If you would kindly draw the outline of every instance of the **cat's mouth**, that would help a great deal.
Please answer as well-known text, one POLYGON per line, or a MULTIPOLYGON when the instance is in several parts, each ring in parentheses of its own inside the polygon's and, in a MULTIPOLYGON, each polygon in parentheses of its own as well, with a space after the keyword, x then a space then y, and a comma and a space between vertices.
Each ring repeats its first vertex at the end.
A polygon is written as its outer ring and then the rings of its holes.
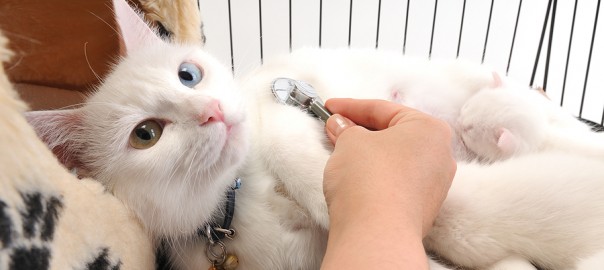
POLYGON ((233 143, 235 143, 231 141, 236 141, 239 136, 240 130, 239 132, 241 124, 237 123, 219 122, 221 123, 214 123, 221 126, 216 128, 218 128, 223 130, 224 137, 224 147, 228 146, 229 144, 233 143))

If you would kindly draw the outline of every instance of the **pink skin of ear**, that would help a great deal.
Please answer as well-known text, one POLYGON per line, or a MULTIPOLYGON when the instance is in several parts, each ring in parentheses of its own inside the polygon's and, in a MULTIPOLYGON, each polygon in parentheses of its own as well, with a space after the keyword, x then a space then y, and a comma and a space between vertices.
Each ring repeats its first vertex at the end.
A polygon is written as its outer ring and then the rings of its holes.
POLYGON ((512 132, 505 128, 501 128, 498 133, 497 145, 501 152, 505 154, 506 155, 510 155, 514 153, 516 149, 516 142, 515 137, 512 133, 512 132))
POLYGON ((135 51, 147 45, 161 43, 163 42, 149 27, 144 21, 140 15, 131 8, 125 0, 113 0, 114 10, 118 24, 120 27, 120 34, 124 42, 126 51, 125 54, 129 52, 135 51))

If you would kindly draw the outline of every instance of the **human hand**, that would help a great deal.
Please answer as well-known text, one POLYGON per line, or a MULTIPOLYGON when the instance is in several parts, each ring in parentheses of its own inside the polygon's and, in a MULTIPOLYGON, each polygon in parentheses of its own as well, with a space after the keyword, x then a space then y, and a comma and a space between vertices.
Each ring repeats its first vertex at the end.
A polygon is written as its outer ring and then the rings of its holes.
POLYGON ((419 222, 418 227, 423 235, 427 234, 450 187, 456 168, 451 148, 451 130, 445 122, 413 109, 392 102, 376 100, 332 99, 327 101, 326 107, 336 115, 330 118, 327 123, 327 134, 335 145, 334 151, 326 166, 324 174, 324 191, 330 210, 336 214, 334 207, 338 209, 352 207, 348 210, 367 208, 373 212, 380 211, 387 206, 394 211, 400 211, 419 222))
POLYGON ((451 130, 446 123, 415 110, 387 101, 375 100, 331 99, 326 102, 326 107, 335 114, 328 119, 326 126, 328 136, 336 146, 327 164, 324 173, 324 191, 330 215, 330 231, 327 251, 323 264, 323 269, 363 269, 367 268, 408 269, 427 269, 427 262, 421 239, 428 233, 445 198, 456 170, 451 148, 451 130))

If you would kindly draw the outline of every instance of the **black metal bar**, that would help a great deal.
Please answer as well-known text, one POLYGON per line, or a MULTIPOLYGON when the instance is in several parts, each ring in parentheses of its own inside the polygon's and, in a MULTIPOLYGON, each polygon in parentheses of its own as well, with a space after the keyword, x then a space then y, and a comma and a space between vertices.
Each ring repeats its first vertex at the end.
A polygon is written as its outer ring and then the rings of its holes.
POLYGON ((520 0, 519 3, 516 19, 515 26, 513 34, 512 42, 509 54, 508 61, 506 69, 506 76, 509 72, 513 51, 515 43, 517 32, 519 21, 520 14, 522 5, 522 0, 520 0))
POLYGON ((461 41, 462 37, 464 23, 465 17, 466 4, 466 0, 464 0, 463 3, 462 15, 461 18, 459 35, 457 47, 456 58, 458 58, 459 57, 461 41))
POLYGON ((429 53, 428 57, 429 59, 431 58, 433 45, 435 28, 436 18, 438 4, 438 0, 435 0, 434 10, 433 15, 433 19, 431 32, 431 36, 429 49, 429 53))
POLYGON ((572 20, 570 33, 569 40, 567 55, 566 60, 563 81, 561 96, 560 106, 563 106, 566 85, 568 72, 568 68, 569 64, 571 51, 574 32, 575 23, 578 0, 575 0, 575 4, 574 7, 572 20))
POLYGON ((592 35, 589 54, 587 66, 585 74, 585 77, 581 102, 580 106, 579 117, 582 117, 582 114, 587 87, 587 86, 589 75, 593 50, 597 27, 598 20, 600 8, 600 0, 598 0, 597 4, 593 30, 592 35))
POLYGON ((543 81, 542 89, 544 92, 547 91, 547 83, 549 72, 550 65, 551 51, 552 46, 553 42, 554 33, 555 25, 555 19, 557 11, 557 0, 554 0, 553 5, 552 17, 550 24, 550 29, 548 45, 546 59, 544 76, 543 81))
POLYGON ((323 0, 320 0, 319 15, 319 47, 323 46, 322 45, 322 27, 323 9, 323 0))
POLYGON ((535 76, 538 65, 539 60, 543 42, 547 26, 547 23, 549 19, 550 11, 552 3, 552 0, 549 0, 546 13, 545 19, 543 25, 542 31, 538 47, 535 61, 531 78, 529 85, 533 86, 535 76))
POLYGON ((377 50, 379 43, 379 38, 380 28, 381 10, 381 0, 379 0, 378 5, 378 14, 377 23, 376 36, 375 47, 377 50))
POLYGON ((260 53, 261 63, 263 63, 263 33, 262 14, 262 5, 261 0, 258 0, 259 4, 259 32, 260 36, 259 40, 260 44, 260 53))
POLYGON ((231 66, 232 72, 234 75, 234 59, 233 40, 232 23, 231 4, 231 0, 228 0, 228 16, 229 30, 230 46, 231 62, 231 66))
POLYGON ((405 22, 404 34, 403 49, 403 54, 405 54, 406 50, 407 36, 407 32, 409 19, 410 1, 411 0, 407 0, 407 6, 405 22))
POLYGON ((352 16, 353 4, 353 0, 350 0, 349 17, 349 21, 348 38, 348 45, 350 48, 351 42, 352 24, 352 16))
POLYGON ((491 3, 490 11, 488 21, 487 28, 483 50, 482 56, 481 63, 484 63, 488 41, 489 34, 491 25, 492 14, 493 12, 494 0, 492 0, 491 3))
POLYGON ((603 111, 602 118, 600 122, 601 125, 604 125, 604 109, 603 111))

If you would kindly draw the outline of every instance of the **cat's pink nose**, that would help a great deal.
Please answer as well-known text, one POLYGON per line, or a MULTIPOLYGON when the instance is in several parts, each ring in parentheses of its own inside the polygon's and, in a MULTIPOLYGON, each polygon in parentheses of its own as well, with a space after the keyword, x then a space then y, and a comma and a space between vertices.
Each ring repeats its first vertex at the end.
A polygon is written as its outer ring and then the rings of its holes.
POLYGON ((198 120, 200 125, 201 125, 212 122, 224 122, 224 115, 221 109, 219 101, 216 100, 212 100, 202 111, 198 116, 198 120))

